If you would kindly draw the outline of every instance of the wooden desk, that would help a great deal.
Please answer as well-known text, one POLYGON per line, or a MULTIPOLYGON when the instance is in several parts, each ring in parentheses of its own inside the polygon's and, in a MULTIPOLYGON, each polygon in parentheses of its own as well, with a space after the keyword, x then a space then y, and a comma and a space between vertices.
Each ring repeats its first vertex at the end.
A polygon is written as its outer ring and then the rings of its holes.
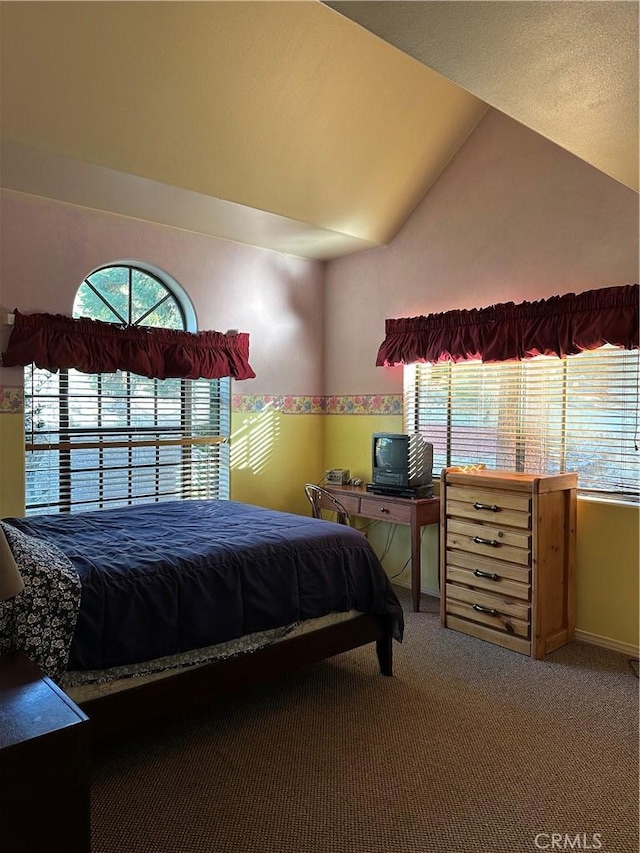
MULTIPOLYGON (((372 494, 363 486, 344 486, 329 484, 323 487, 341 502, 350 515, 392 523, 409 525, 411 529, 411 583, 413 610, 417 612, 420 608, 421 580, 421 530, 424 525, 440 523, 440 501, 438 497, 416 499, 372 494)), ((333 508, 327 504, 326 509, 333 508)))

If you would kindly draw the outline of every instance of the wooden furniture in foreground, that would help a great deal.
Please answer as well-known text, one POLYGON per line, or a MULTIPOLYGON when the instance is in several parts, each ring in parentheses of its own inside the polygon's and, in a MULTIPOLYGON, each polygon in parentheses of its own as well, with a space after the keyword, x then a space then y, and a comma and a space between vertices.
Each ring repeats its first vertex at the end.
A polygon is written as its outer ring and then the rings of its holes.
POLYGON ((413 610, 417 612, 420 608, 421 580, 421 531, 424 526, 430 524, 438 524, 440 520, 440 500, 436 497, 415 499, 374 494, 366 491, 366 487, 354 486, 346 486, 327 484, 323 488, 338 499, 350 515, 411 526, 411 582, 413 610))
POLYGON ((486 470, 467 471, 451 468, 443 470, 441 482, 441 623, 446 626, 539 659, 573 638, 575 625, 574 581, 577 474, 538 475, 486 470))
POLYGON ((51 849, 59 849, 69 853, 87 853, 90 849, 90 798, 89 725, 86 715, 22 653, 13 652, 0 657, 0 832, 3 849, 23 853, 39 853, 51 849))
POLYGON ((96 740, 120 731, 207 704, 217 698, 247 687, 287 675, 302 667, 324 660, 362 645, 375 642, 380 672, 387 676, 393 675, 391 622, 389 617, 363 614, 352 619, 264 647, 255 651, 200 666, 177 670, 157 680, 136 685, 136 679, 130 679, 131 686, 117 692, 98 695, 94 698, 79 702, 80 706, 90 719, 92 739, 96 740))

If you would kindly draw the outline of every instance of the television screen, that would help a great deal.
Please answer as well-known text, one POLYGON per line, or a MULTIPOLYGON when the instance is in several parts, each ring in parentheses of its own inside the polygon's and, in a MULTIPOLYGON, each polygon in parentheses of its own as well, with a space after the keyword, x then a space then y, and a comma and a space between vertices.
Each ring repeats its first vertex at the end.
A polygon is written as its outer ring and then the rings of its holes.
POLYGON ((407 443, 399 437, 377 437, 375 444, 375 466, 383 468, 397 468, 401 469, 406 466, 407 454, 407 443))

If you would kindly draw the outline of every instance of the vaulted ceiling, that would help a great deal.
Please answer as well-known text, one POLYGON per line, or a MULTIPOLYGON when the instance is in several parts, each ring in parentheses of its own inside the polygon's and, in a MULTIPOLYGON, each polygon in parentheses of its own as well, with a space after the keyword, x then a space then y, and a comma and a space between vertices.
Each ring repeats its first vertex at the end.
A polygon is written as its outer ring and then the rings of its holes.
POLYGON ((624 184, 638 191, 639 3, 622 1, 588 2, 510 0, 474 2, 377 2, 351 0, 327 4, 470 92, 624 184))
POLYGON ((234 2, 5 2, 1 3, 0 177, 3 187, 303 256, 324 259, 388 243, 491 106, 500 109, 625 184, 637 188, 637 4, 600 2, 355 2, 339 3, 238 1, 234 2), (580 15, 564 14, 559 7, 580 7, 580 15))

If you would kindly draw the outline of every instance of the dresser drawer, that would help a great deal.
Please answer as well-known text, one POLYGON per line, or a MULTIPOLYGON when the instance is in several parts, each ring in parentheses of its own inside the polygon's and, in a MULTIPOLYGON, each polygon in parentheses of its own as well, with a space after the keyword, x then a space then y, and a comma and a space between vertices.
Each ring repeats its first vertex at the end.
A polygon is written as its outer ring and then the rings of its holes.
POLYGON ((471 487, 448 485, 446 489, 447 505, 451 500, 473 507, 475 503, 480 506, 472 511, 477 512, 485 511, 491 513, 514 511, 519 513, 530 514, 531 506, 531 499, 529 494, 504 491, 479 487, 471 487))
POLYGON ((508 616, 528 623, 530 619, 530 608, 528 603, 502 596, 497 593, 493 594, 448 582, 446 588, 447 606, 454 601, 470 605, 473 612, 473 618, 484 616, 508 616))
POLYGON ((530 501, 524 496, 504 493, 500 497, 489 492, 465 490, 450 486, 447 491, 447 514, 452 517, 469 519, 475 522, 485 522, 527 530, 531 530, 531 522, 530 501))
MULTIPOLYGON (((360 503, 360 496, 346 493, 334 494, 336 499, 345 509, 349 513, 355 515, 359 515, 360 503)), ((331 511, 335 511, 335 505, 328 499, 321 495, 319 501, 322 508, 331 511)))
POLYGON ((529 566, 506 562, 460 551, 448 551, 447 556, 447 569, 456 567, 474 572, 475 571, 498 575, 498 581, 515 581, 520 584, 530 586, 531 582, 531 570, 529 566))
POLYGON ((518 637, 524 640, 530 640, 530 622, 521 620, 502 614, 492 615, 475 611, 471 604, 447 598, 446 609, 447 616, 453 616, 468 622, 488 627, 500 633, 518 637))
POLYGON ((447 527, 446 545, 447 549, 458 549, 475 555, 493 558, 528 566, 530 562, 531 537, 529 533, 487 524, 476 524, 451 518, 447 527))
POLYGON ((342 494, 336 497, 348 512, 355 515, 359 514, 361 498, 358 495, 342 494))
POLYGON ((449 613, 444 619, 444 623, 447 627, 463 633, 526 655, 530 655, 532 650, 531 640, 493 627, 476 622, 472 622, 449 613))
POLYGON ((410 523, 411 517, 411 507, 403 504, 370 499, 363 496, 360 501, 360 513, 363 517, 378 519, 385 521, 406 524, 410 523))
POLYGON ((479 567, 473 570, 450 565, 446 569, 446 578, 453 583, 464 585, 490 593, 509 596, 525 601, 529 601, 531 597, 531 588, 529 584, 505 579, 496 570, 483 572, 479 567))

